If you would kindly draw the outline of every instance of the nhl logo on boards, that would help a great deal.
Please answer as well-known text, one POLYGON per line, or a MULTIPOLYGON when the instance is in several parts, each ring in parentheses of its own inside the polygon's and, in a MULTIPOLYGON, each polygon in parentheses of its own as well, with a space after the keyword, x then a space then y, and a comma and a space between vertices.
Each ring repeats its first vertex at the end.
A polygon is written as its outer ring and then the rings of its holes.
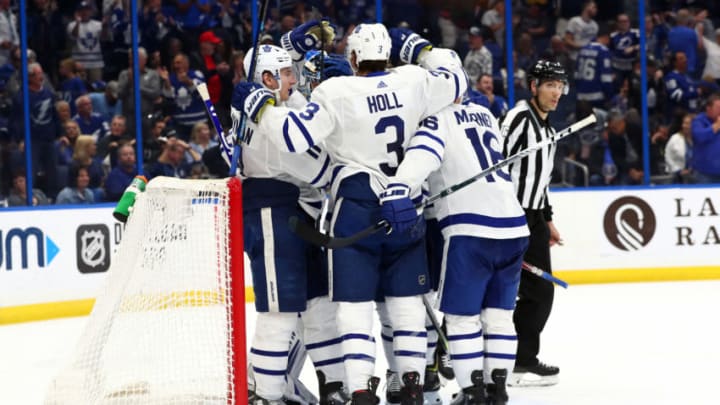
POLYGON ((95 273, 107 271, 110 265, 110 245, 109 230, 105 224, 92 224, 90 225, 81 225, 76 232, 76 259, 78 270, 82 273, 95 273))
POLYGON ((651 207, 642 199, 632 196, 624 196, 612 202, 607 209, 604 216, 603 225, 605 234, 611 244, 619 249, 627 251, 633 251, 638 250, 647 245, 651 240, 654 235, 656 227, 656 220, 655 215, 651 207))

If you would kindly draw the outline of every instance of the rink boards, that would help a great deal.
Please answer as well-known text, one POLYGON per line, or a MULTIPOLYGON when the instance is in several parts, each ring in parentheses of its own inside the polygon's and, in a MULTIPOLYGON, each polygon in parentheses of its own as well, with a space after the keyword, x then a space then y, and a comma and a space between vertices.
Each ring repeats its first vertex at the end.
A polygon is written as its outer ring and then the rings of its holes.
MULTIPOLYGON (((644 281, 720 279, 720 188, 698 187, 647 188, 553 191, 550 198, 554 209, 554 222, 563 239, 563 245, 551 248, 555 275, 572 284, 644 281)), ((0 211, 0 324, 88 314, 123 236, 123 226, 112 218, 112 205, 105 204, 87 208, 6 209, 0 211)), ((252 300, 251 281, 246 271, 246 295, 252 300)))

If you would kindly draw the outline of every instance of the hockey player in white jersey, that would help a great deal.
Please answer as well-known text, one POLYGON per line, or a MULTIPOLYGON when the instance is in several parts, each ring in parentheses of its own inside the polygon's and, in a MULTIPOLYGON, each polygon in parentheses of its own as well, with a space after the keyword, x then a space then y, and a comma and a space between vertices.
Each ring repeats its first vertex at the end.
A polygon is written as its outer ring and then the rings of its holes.
MULTIPOLYGON (((434 202, 439 226, 444 241, 439 296, 439 310, 444 311, 453 369, 462 392, 453 399, 453 404, 507 404, 505 385, 508 373, 513 367, 516 348, 516 339, 512 316, 520 278, 522 258, 528 244, 528 230, 523 210, 517 200, 509 173, 499 170, 457 192, 434 202)), ((498 122, 487 108, 474 104, 462 105, 456 104, 424 120, 413 137, 393 181, 414 190, 418 189, 429 174, 430 195, 436 194, 471 177, 502 160, 498 122)), ((394 212, 384 211, 386 219, 393 225, 397 222, 394 212)), ((406 207, 413 203, 405 197, 406 207)))
MULTIPOLYGON (((409 190, 389 187, 388 180, 394 173, 412 133, 420 119, 448 105, 466 90, 466 82, 459 58, 450 50, 427 50, 429 43, 416 35, 396 39, 394 50, 407 62, 416 62, 435 69, 430 71, 411 65, 385 70, 391 51, 391 38, 382 24, 359 24, 348 38, 347 56, 357 76, 328 79, 313 91, 312 100, 303 110, 270 107, 271 92, 249 88, 244 110, 251 119, 258 121, 260 130, 282 148, 292 152, 302 152, 323 141, 333 160, 331 195, 336 203, 330 229, 333 236, 347 236, 381 219, 378 195, 384 200, 396 198, 397 193, 408 195, 409 190)), ((329 261, 332 298, 339 302, 338 325, 341 335, 347 381, 354 405, 378 403, 374 392, 378 381, 374 376, 375 344, 373 336, 373 301, 380 286, 385 294, 394 334, 394 344, 397 366, 403 377, 402 402, 409 404, 422 404, 422 378, 425 366, 426 337, 424 312, 421 296, 428 288, 422 221, 413 232, 397 230, 388 235, 377 235, 353 246, 329 252, 329 261)))
MULTIPOLYGON (((318 210, 321 194, 314 188, 326 184, 330 160, 326 152, 316 146, 301 154, 292 154, 278 150, 266 137, 255 135, 257 129, 254 123, 247 122, 246 141, 242 149, 243 200, 245 245, 251 263, 258 315, 256 331, 251 348, 250 359, 255 382, 253 403, 281 403, 286 387, 286 373, 288 357, 292 358, 295 353, 288 350, 288 343, 298 326, 298 313, 303 311, 304 338, 307 350, 317 369, 321 404, 340 404, 348 400, 343 393, 344 368, 342 364, 336 330, 327 326, 334 324, 335 307, 327 298, 327 272, 321 252, 292 234, 287 226, 288 218, 294 215, 312 222, 318 210)), ((292 88, 296 81, 292 68, 291 56, 284 50, 270 45, 263 45, 258 48, 257 67, 252 80, 273 92, 280 103, 300 107, 306 104, 304 97, 292 88)), ((233 135, 238 130, 240 113, 235 92, 233 99, 233 135)), ((250 51, 245 60, 245 69, 249 70, 254 51, 250 51)))

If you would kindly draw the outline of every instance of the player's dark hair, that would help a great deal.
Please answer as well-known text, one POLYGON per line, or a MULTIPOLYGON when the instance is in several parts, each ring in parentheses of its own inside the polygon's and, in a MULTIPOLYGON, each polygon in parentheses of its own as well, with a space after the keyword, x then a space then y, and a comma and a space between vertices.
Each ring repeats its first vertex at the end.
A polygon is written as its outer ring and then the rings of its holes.
POLYGON ((384 71, 387 67, 387 61, 365 60, 360 62, 358 66, 358 70, 362 72, 369 73, 380 72, 384 71))

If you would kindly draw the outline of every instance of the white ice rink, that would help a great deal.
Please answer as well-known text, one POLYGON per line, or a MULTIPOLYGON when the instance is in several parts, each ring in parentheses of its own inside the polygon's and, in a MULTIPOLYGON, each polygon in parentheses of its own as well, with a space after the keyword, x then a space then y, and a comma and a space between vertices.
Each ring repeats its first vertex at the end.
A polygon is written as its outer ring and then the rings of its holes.
MULTIPOLYGON (((512 405, 673 404, 719 404, 717 367, 720 363, 720 281, 571 286, 568 290, 557 289, 554 310, 543 336, 541 360, 561 367, 560 383, 555 387, 527 389, 509 389, 512 405)), ((74 318, 51 321, 0 326, 0 405, 42 405, 45 390, 52 377, 72 354, 76 341, 87 318, 74 318)), ((307 364, 302 376, 309 387, 316 387, 314 375, 307 364)), ((452 382, 442 389, 447 403, 458 387, 452 382)), ((379 346, 377 375, 384 377, 385 367, 379 346)), ((248 305, 249 319, 254 319, 252 305, 248 305)))

